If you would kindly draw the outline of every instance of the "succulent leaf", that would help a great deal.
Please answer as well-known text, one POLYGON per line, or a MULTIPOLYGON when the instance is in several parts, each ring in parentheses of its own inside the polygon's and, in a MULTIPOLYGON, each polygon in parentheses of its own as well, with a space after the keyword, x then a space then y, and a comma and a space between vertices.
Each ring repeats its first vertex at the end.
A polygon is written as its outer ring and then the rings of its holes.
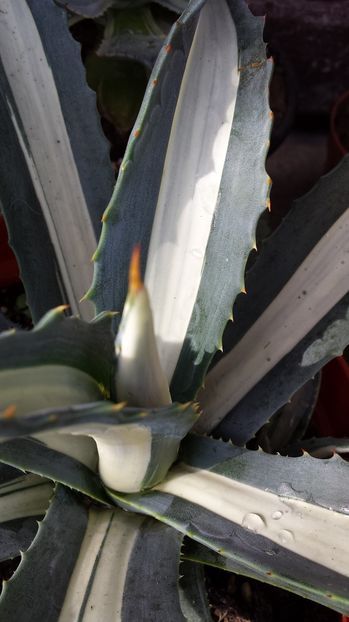
POLYGON ((105 494, 100 480, 92 470, 74 458, 48 447, 43 443, 33 438, 15 438, 0 443, 0 463, 17 468, 68 486, 91 497, 93 499, 103 503, 109 503, 105 494))
POLYGON ((10 469, 3 464, 0 464, 0 494, 1 504, 0 527, 0 562, 18 556, 20 551, 27 549, 33 540, 37 530, 37 523, 36 519, 45 514, 53 489, 53 485, 43 478, 33 475, 24 475, 14 469, 10 469))
POLYGON ((15 619, 19 622, 28 622, 34 619, 48 619, 52 622, 77 620, 94 622, 119 620, 125 622, 138 619, 151 620, 155 610, 161 619, 170 619, 176 622, 185 622, 180 607, 177 583, 181 536, 166 526, 157 524, 148 518, 127 514, 117 509, 87 508, 74 494, 59 485, 48 512, 30 549, 23 556, 22 561, 15 575, 5 586, 0 601, 1 613, 9 620, 15 619))
POLYGON ((202 565, 188 561, 183 561, 180 566, 181 578, 179 584, 181 606, 186 619, 190 622, 212 622, 212 618, 209 606, 208 598, 205 587, 205 573, 202 565))
POLYGON ((129 277, 129 288, 119 329, 116 340, 117 366, 116 381, 116 392, 119 401, 125 401, 129 406, 154 407, 160 407, 172 403, 167 379, 161 365, 154 330, 153 317, 147 290, 141 280, 140 265, 140 248, 136 246, 131 259, 129 277))
POLYGON ((256 435, 256 441, 259 447, 269 453, 281 452, 289 454, 288 448, 304 436, 315 408, 319 394, 321 379, 321 373, 314 377, 316 378, 310 380, 293 395, 286 405, 273 415, 268 423, 266 423, 256 435))
MULTIPOLYGON (((64 316, 65 307, 59 307, 46 314, 32 331, 10 331, 0 334, 0 375, 11 373, 14 379, 16 372, 19 379, 25 371, 34 375, 36 370, 37 382, 40 383, 41 375, 39 366, 71 368, 74 377, 74 371, 78 370, 93 379, 101 386, 104 393, 114 395, 115 356, 110 314, 104 314, 96 318, 94 322, 89 324, 75 317, 69 318, 64 316)), ((19 386, 13 386, 11 403, 16 404, 16 394, 21 391, 19 386)), ((87 394, 85 402, 89 399, 87 394)))
POLYGON ((91 256, 95 249, 100 227, 101 212, 110 196, 113 182, 112 168, 108 160, 107 145, 100 129, 93 95, 86 86, 78 45, 73 40, 67 28, 65 12, 50 1, 43 4, 37 0, 14 2, 2 0, 0 19, 2 33, 0 47, 2 62, 0 74, 0 102, 5 144, 0 158, 1 198, 2 206, 10 233, 10 238, 19 261, 33 317, 36 322, 48 309, 67 301, 74 313, 80 312, 86 320, 94 316, 92 304, 79 302, 89 286, 92 276, 91 256))
MULTIPOLYGON (((135 8, 144 6, 149 4, 149 0, 67 0, 56 0, 57 4, 61 5, 70 11, 88 18, 93 18, 101 15, 111 8, 120 9, 126 9, 130 7, 135 8)), ((154 0, 155 3, 175 12, 180 13, 185 9, 188 3, 188 0, 154 0)))
POLYGON ((322 438, 312 438, 303 440, 293 444, 289 448, 288 455, 297 455, 301 454, 305 451, 314 457, 319 458, 330 458, 335 454, 349 454, 349 438, 320 437, 322 438))
POLYGON ((41 409, 48 408, 68 406, 72 404, 87 402, 92 402, 103 399, 103 395, 96 381, 84 372, 67 366, 59 365, 38 365, 33 367, 5 370, 0 371, 0 380, 1 408, 4 413, 9 407, 13 407, 13 414, 20 416, 29 412, 41 409))
POLYGON ((165 34, 155 20, 149 7, 133 8, 131 9, 124 9, 121 11, 109 11, 105 19, 107 19, 102 42, 98 49, 98 55, 120 59, 120 58, 133 60, 147 66, 151 70, 165 38, 165 34))
POLYGON ((184 443, 180 462, 157 488, 143 496, 112 494, 113 498, 124 507, 147 513, 170 525, 223 556, 232 561, 232 565, 248 576, 257 576, 266 581, 310 598, 344 613, 349 611, 348 551, 345 544, 349 521, 349 464, 338 458, 319 460, 310 457, 290 458, 249 451, 208 438, 188 437, 184 443))
POLYGON ((172 398, 184 402, 194 397, 210 360, 216 350, 235 297, 241 290, 246 259, 254 243, 254 229, 259 216, 265 207, 269 186, 262 162, 266 152, 271 121, 267 101, 267 89, 271 66, 266 60, 261 20, 253 17, 243 1, 227 3, 192 1, 173 27, 158 57, 124 159, 113 197, 105 213, 102 237, 95 257, 96 267, 93 285, 90 292, 98 310, 109 308, 122 309, 126 297, 128 264, 133 246, 140 241, 144 253, 143 270, 152 305, 160 358, 168 379, 172 381, 172 398), (116 247, 120 254, 118 263, 112 259, 116 247), (161 127, 161 139, 155 129, 161 127), (224 241, 225 253, 220 252, 224 241))
POLYGON ((345 158, 335 170, 323 177, 309 193, 297 201, 276 232, 270 237, 247 278, 247 296, 237 299, 235 321, 229 328, 230 352, 217 363, 205 379, 205 390, 201 392, 200 399, 204 412, 196 430, 203 432, 218 426, 217 433, 233 439, 235 443, 243 444, 252 437, 277 409, 284 405, 296 390, 316 374, 327 361, 340 354, 349 341, 348 306, 348 239, 349 217, 347 183, 349 171, 349 158, 345 158), (292 253, 284 250, 292 247, 292 253))
MULTIPOLYGON (((22 417, 0 420, 0 440, 5 441, 7 437, 13 440, 0 443, 0 460, 12 465, 30 470, 75 488, 76 484, 70 479, 75 473, 74 468, 78 464, 84 474, 84 468, 89 467, 87 475, 97 482, 94 475, 89 469, 97 470, 97 456, 99 473, 104 484, 112 489, 128 492, 132 492, 151 487, 163 480, 168 470, 176 459, 180 442, 192 427, 198 415, 192 405, 174 405, 160 409, 147 410, 129 409, 107 402, 58 410, 53 409, 22 417), (63 463, 66 480, 62 480, 63 474, 58 467, 49 464, 50 459, 63 463), (35 450, 40 454, 40 463, 35 461, 35 450), (28 467, 23 466, 23 459, 29 459, 28 467), (63 458, 71 456, 72 462, 65 462, 63 458), (22 445, 26 458, 19 453, 22 445)), ((82 488, 80 470, 77 474, 78 490, 82 488)))

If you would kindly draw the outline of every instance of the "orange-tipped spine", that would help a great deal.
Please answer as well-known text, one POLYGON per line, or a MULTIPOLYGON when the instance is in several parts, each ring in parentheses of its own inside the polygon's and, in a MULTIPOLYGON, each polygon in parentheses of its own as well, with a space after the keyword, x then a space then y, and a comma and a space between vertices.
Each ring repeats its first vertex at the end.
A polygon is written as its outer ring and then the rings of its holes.
POLYGON ((141 248, 138 243, 134 248, 132 253, 129 270, 129 293, 136 293, 143 288, 143 283, 141 275, 141 248))

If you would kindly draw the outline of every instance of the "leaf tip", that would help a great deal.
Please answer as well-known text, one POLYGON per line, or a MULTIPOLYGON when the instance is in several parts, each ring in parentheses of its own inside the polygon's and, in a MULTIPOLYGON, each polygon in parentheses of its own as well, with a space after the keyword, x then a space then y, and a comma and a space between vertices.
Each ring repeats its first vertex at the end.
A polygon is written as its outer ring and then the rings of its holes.
POLYGON ((10 404, 5 408, 1 414, 1 418, 6 419, 11 419, 15 416, 16 408, 17 408, 15 404, 10 404))
POLYGON ((143 284, 141 276, 141 270, 140 263, 141 251, 140 244, 137 244, 134 248, 132 253, 129 270, 129 293, 135 293, 139 291, 139 290, 143 288, 143 284))
POLYGON ((124 401, 112 405, 112 411, 114 412, 118 412, 122 410, 126 407, 127 403, 128 402, 124 401))

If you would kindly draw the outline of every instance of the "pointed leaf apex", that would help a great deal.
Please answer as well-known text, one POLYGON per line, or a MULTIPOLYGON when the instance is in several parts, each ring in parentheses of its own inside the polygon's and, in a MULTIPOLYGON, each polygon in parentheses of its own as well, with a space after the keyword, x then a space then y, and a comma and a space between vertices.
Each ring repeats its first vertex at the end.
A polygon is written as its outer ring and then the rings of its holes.
POLYGON ((141 276, 140 260, 141 254, 141 249, 138 243, 134 248, 132 254, 130 263, 129 274, 129 293, 136 293, 143 288, 143 284, 141 276))
POLYGON ((15 416, 16 408, 17 408, 15 404, 10 404, 3 410, 1 414, 1 418, 6 419, 11 419, 15 416))
POLYGON ((58 313, 63 313, 67 310, 69 309, 69 305, 65 304, 57 306, 54 310, 55 311, 58 313))
POLYGON ((125 401, 121 402, 120 402, 113 405, 112 408, 113 412, 117 412, 122 410, 127 406, 127 402, 125 401))

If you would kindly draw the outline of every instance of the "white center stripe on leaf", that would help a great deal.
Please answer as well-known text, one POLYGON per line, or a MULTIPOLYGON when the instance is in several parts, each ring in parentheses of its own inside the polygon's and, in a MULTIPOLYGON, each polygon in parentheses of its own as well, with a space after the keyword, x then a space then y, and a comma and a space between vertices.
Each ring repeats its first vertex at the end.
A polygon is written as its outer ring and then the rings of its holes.
POLYGON ((84 319, 90 319, 93 315, 91 303, 83 303, 80 310, 79 301, 89 287, 92 279, 93 270, 90 260, 96 246, 96 241, 65 123, 55 82, 33 17, 25 0, 1 0, 0 27, 0 53, 20 121, 16 117, 16 113, 8 100, 9 109, 17 136, 23 151, 37 196, 41 206, 56 254, 63 282, 72 311, 81 313, 84 319))
POLYGON ((163 483, 156 487, 157 490, 183 498, 245 528, 269 539, 281 546, 299 555, 349 577, 349 567, 348 563, 349 549, 348 531, 349 527, 349 516, 303 501, 268 492, 209 471, 196 469, 185 465, 178 465, 163 483))
POLYGON ((120 511, 112 512, 108 510, 90 510, 87 529, 81 546, 80 553, 69 586, 61 613, 59 617, 59 622, 71 622, 78 619, 84 622, 99 620, 106 622, 121 622, 123 595, 129 560, 138 534, 138 530, 144 518, 130 515, 120 511), (94 571, 91 586, 90 579, 94 571))
POLYGON ((200 433, 213 429, 223 418, 284 356, 288 354, 349 290, 349 209, 347 209, 312 250, 281 291, 239 342, 212 370, 205 379, 205 389, 200 391, 199 399, 204 412, 195 428, 200 433))
POLYGON ((154 322, 161 363, 170 382, 189 323, 199 288, 207 244, 215 210, 233 119, 239 78, 238 69, 238 53, 236 31, 226 0, 209 0, 201 11, 198 24, 185 70, 172 126, 148 254, 145 282, 148 289, 154 316, 154 322))

